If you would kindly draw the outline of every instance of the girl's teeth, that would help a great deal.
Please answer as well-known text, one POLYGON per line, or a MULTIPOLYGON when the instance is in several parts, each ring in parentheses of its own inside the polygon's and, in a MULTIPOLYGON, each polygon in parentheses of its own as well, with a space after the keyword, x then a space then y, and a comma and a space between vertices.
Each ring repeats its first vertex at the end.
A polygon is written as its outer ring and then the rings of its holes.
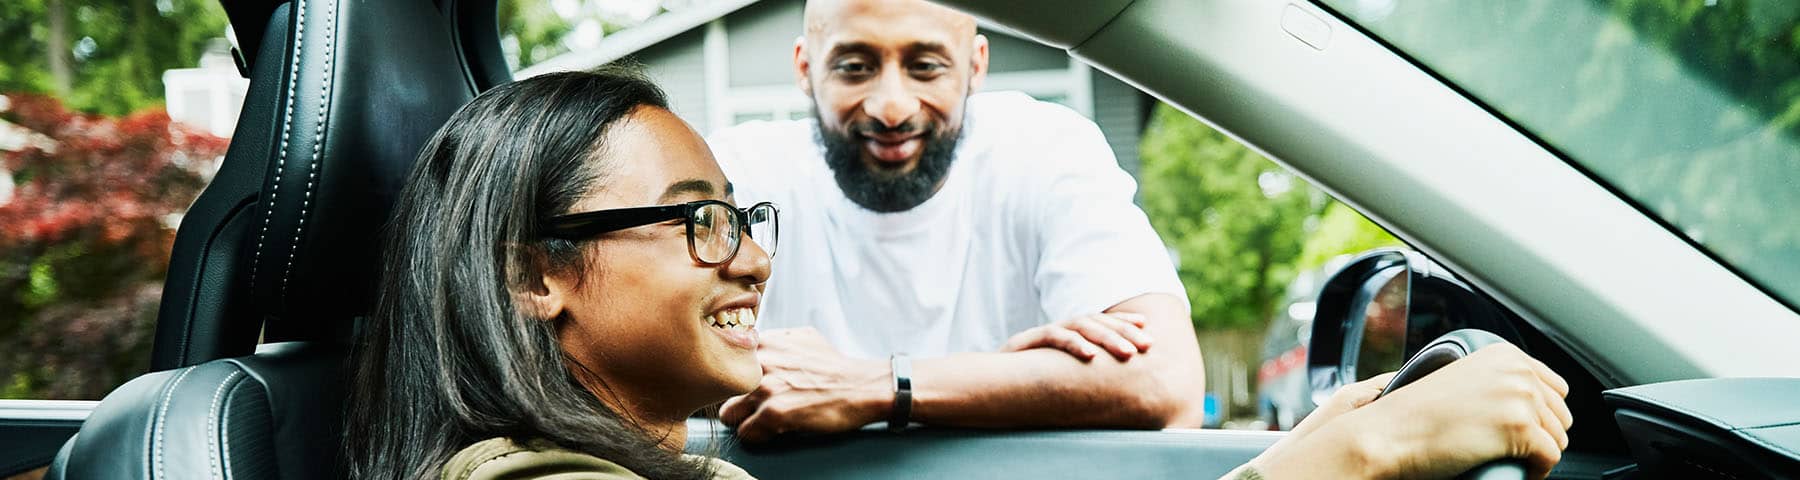
POLYGON ((749 329, 754 327, 757 321, 756 314, 753 309, 745 308, 737 308, 718 312, 706 318, 710 325, 721 328, 734 328, 749 329))

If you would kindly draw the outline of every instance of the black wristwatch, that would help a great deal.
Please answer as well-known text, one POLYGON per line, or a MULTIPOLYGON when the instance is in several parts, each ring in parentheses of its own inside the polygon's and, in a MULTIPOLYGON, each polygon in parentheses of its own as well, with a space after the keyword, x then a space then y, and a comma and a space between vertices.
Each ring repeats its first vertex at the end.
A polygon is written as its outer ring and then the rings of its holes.
POLYGON ((905 430, 910 422, 910 412, 912 405, 911 367, 910 358, 903 354, 893 354, 890 359, 893 379, 894 403, 888 421, 888 427, 890 431, 899 432, 905 430))

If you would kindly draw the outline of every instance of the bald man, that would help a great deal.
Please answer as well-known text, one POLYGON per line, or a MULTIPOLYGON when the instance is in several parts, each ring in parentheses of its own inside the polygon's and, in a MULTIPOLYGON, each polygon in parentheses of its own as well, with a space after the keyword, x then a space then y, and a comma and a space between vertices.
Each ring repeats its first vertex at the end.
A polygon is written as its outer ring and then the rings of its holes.
POLYGON ((782 209, 781 244, 761 312, 759 358, 766 373, 757 391, 725 403, 720 416, 746 441, 760 441, 784 432, 840 432, 883 420, 900 429, 910 423, 980 427, 1197 427, 1202 421, 1203 370, 1186 299, 1163 245, 1132 200, 1135 183, 1120 167, 1095 124, 1064 107, 1011 92, 973 94, 988 74, 988 42, 968 15, 917 0, 813 0, 805 8, 805 31, 793 47, 797 84, 814 102, 814 119, 798 121, 754 122, 721 131, 709 140, 743 204, 772 200, 782 209))

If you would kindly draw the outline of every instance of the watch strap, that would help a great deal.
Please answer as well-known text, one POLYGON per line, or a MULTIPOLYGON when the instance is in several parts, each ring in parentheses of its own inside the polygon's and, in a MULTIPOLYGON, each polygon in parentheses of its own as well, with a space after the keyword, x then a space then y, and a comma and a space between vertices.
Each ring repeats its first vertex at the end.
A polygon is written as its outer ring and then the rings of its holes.
POLYGON ((894 402, 888 421, 888 430, 897 432, 902 431, 909 425, 912 402, 911 362, 909 357, 903 354, 894 354, 890 359, 893 381, 894 402))

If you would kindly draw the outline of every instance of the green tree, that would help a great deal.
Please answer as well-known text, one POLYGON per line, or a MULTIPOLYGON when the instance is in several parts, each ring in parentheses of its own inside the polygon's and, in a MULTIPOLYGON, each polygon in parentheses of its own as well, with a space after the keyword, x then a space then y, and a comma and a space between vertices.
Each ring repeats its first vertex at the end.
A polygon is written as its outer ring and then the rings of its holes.
POLYGON ((1278 166, 1221 133, 1173 108, 1158 106, 1142 142, 1141 203, 1157 232, 1177 252, 1179 273, 1192 304, 1194 325, 1201 329, 1261 326, 1271 315, 1295 270, 1293 264, 1301 253, 1307 218, 1316 214, 1324 202, 1323 196, 1278 166))
POLYGON ((573 23, 557 14, 545 0, 500 0, 497 6, 497 20, 503 40, 503 45, 516 46, 517 57, 508 60, 515 62, 514 68, 522 68, 570 51, 561 41, 574 27, 573 23))
POLYGON ((47 94, 61 98, 71 107, 79 111, 119 116, 162 102, 164 94, 161 76, 166 69, 194 67, 210 40, 225 35, 226 18, 216 0, 17 0, 0 3, 0 92, 47 94))
POLYGON ((1381 247, 1402 246, 1402 242, 1349 206, 1334 200, 1329 203, 1317 218, 1316 226, 1306 239, 1296 266, 1297 270, 1302 271, 1318 268, 1334 257, 1345 254, 1358 253, 1381 247))
MULTIPOLYGON (((572 51, 567 39, 583 22, 597 22, 601 34, 608 35, 635 26, 635 19, 622 20, 607 18, 597 14, 601 2, 610 0, 582 0, 572 3, 576 10, 567 17, 555 10, 549 0, 499 0, 497 15, 503 45, 509 52, 508 60, 515 69, 526 67, 572 51)), ((653 16, 669 11, 660 1, 653 16)))

